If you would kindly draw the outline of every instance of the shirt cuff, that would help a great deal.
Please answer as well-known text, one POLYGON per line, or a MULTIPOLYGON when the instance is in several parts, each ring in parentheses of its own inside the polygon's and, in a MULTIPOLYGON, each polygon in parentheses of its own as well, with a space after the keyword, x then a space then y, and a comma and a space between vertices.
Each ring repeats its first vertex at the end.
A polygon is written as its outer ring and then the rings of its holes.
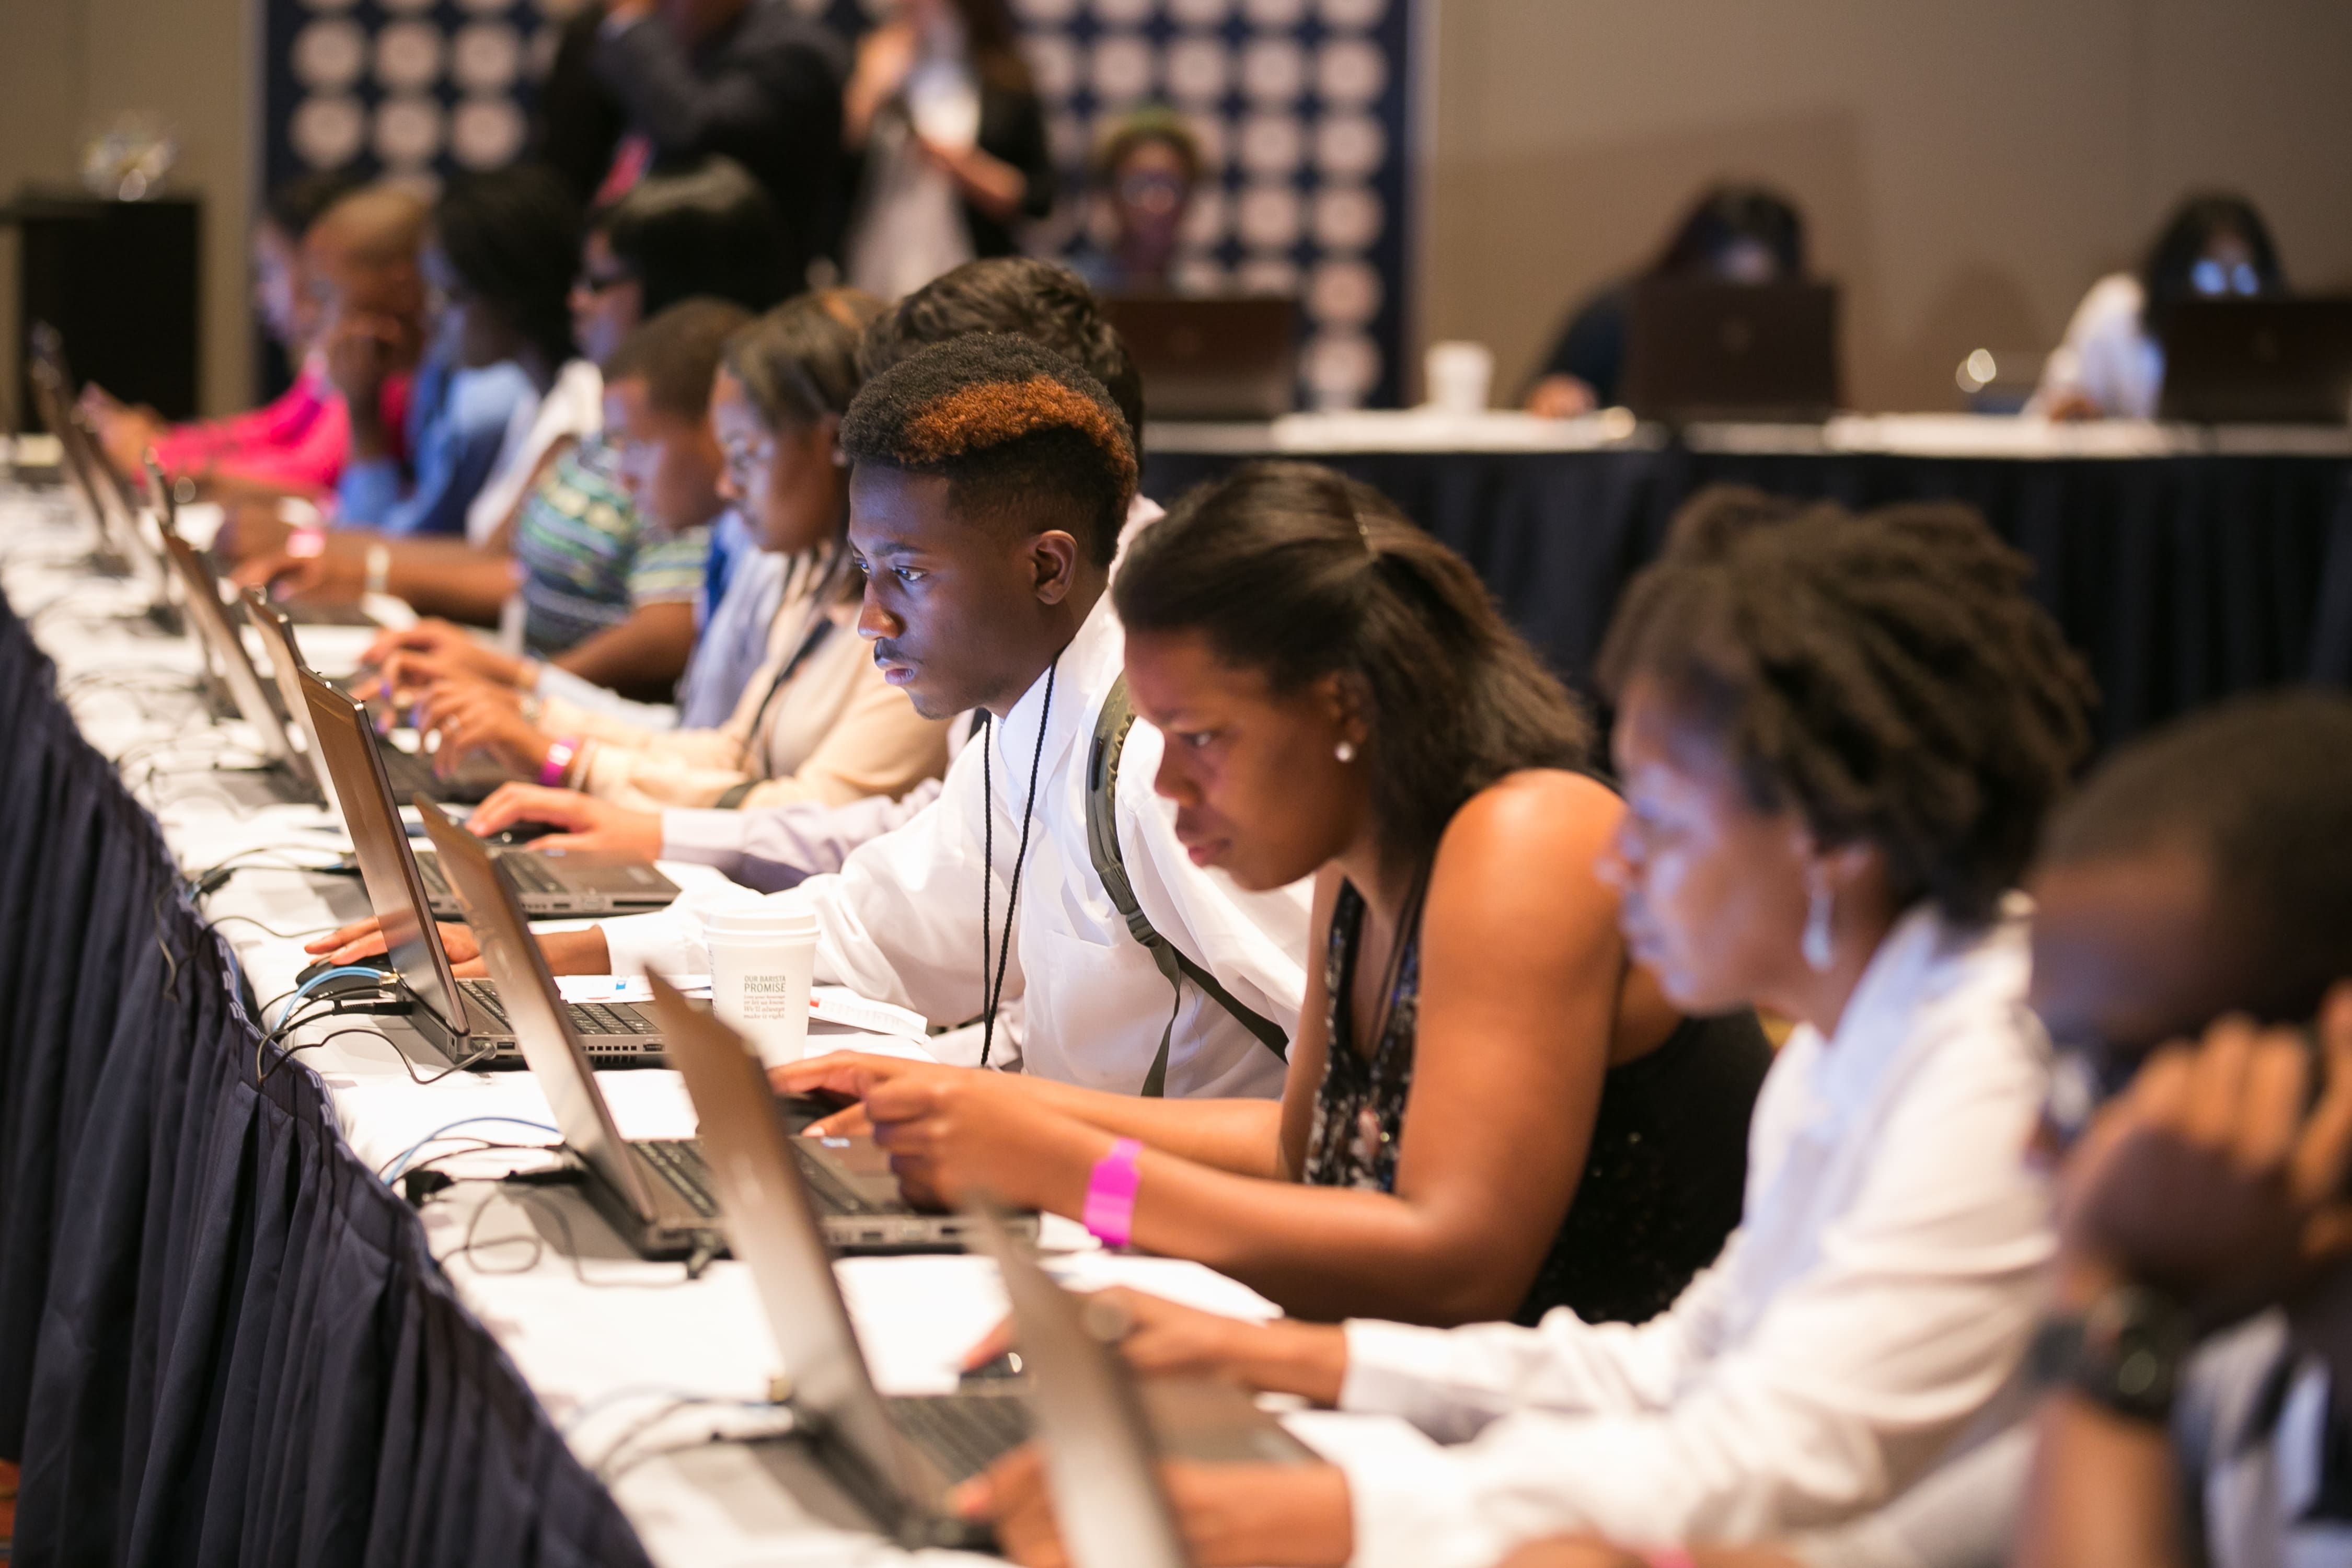
POLYGON ((621 977, 647 973, 675 975, 708 973, 708 962, 698 942, 699 922, 675 910, 604 921, 602 925, 609 951, 609 973, 621 977))
POLYGON ((1479 1515, 1461 1458, 1451 1453, 1370 1452, 1346 1455, 1336 1461, 1347 1478, 1355 1546, 1348 1568, 1490 1568, 1513 1543, 1479 1515))
POLYGON ((1399 1415, 1412 1420, 1431 1400, 1431 1374, 1446 1364, 1448 1345, 1446 1331, 1370 1320, 1349 1320, 1343 1325, 1348 1358, 1338 1407, 1343 1410, 1399 1415))
POLYGON ((743 859, 748 822, 745 814, 739 810, 671 808, 661 813, 663 840, 660 858, 710 865, 730 872, 743 859))

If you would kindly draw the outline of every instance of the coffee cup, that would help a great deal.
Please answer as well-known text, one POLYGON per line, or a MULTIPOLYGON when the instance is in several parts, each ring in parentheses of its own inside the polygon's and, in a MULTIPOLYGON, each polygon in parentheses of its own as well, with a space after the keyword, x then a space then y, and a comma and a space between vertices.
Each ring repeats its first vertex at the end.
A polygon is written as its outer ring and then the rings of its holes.
POLYGON ((703 935, 709 954, 713 1014, 742 1034, 765 1065, 771 1068, 797 1061, 806 1054, 812 980, 819 924, 806 900, 781 893, 755 902, 726 907, 703 915, 703 935))

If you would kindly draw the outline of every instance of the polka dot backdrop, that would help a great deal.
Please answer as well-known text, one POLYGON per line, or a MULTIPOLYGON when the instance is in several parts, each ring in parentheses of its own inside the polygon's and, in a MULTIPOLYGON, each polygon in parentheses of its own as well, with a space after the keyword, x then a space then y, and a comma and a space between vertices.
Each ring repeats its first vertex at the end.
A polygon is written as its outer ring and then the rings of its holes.
MULTIPOLYGON (((1144 102, 1169 102, 1188 117, 1207 152, 1211 173, 1189 222, 1178 277, 1195 290, 1292 292, 1303 302, 1302 401, 1319 407, 1396 403, 1407 284, 1410 0, 1013 0, 1070 195, 1031 242, 1050 252, 1083 247, 1091 209, 1081 197, 1089 152, 1119 114, 1144 102)), ((507 163, 524 147, 532 85, 552 50, 556 27, 579 0, 268 0, 268 179, 357 162, 372 169, 429 176, 507 163)), ((886 0, 787 0, 854 36, 886 0)))

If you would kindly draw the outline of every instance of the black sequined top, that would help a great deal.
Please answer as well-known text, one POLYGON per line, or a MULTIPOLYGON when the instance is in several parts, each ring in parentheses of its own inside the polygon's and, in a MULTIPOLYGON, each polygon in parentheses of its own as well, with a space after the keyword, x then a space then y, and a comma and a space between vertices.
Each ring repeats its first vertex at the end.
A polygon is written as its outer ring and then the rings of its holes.
MULTIPOLYGON (((1659 1047, 1606 1073, 1585 1165, 1569 1212, 1514 1320, 1530 1325, 1553 1307, 1569 1306, 1586 1321, 1643 1321, 1670 1305, 1697 1270, 1713 1260, 1741 1215, 1748 1117, 1772 1053, 1751 1011, 1745 1011, 1715 1018, 1687 1018, 1659 1047)), ((1352 1047, 1349 1003, 1365 905, 1353 885, 1342 884, 1335 904, 1325 963, 1329 1040, 1302 1178, 1310 1184, 1392 1192, 1402 1116, 1410 1089, 1417 1020, 1419 920, 1410 918, 1391 970, 1386 1020, 1369 1060, 1352 1047)))

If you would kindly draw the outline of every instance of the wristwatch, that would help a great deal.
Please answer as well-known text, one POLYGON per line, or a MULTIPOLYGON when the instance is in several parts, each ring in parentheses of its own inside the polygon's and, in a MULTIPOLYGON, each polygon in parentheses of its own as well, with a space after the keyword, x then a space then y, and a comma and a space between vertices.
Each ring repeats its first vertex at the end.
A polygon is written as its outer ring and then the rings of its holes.
POLYGON ((2177 1393, 2180 1368, 2196 1344, 2196 1326, 2189 1310, 2167 1294, 2140 1285, 2125 1285, 2106 1292, 2084 1313, 2050 1319, 2038 1331, 2030 1353, 2030 1367, 2037 1386, 2067 1385, 2113 1413, 2135 1420, 2161 1424, 2168 1418, 2177 1393))

